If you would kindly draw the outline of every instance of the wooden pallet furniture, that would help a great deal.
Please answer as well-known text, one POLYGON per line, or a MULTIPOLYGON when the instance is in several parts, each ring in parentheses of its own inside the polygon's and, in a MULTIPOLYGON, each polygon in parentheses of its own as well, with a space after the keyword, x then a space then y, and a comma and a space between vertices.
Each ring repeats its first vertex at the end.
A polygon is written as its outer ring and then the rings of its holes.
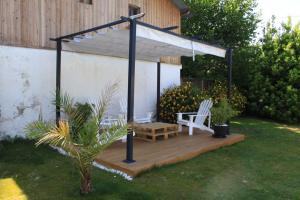
POLYGON ((134 127, 135 127, 134 130, 136 134, 137 137, 148 141, 152 141, 155 142, 157 138, 158 137, 162 136, 165 138, 163 139, 168 139, 169 135, 173 135, 177 136, 178 134, 178 125, 176 124, 163 123, 159 122, 154 122, 156 123, 135 124, 134 127))

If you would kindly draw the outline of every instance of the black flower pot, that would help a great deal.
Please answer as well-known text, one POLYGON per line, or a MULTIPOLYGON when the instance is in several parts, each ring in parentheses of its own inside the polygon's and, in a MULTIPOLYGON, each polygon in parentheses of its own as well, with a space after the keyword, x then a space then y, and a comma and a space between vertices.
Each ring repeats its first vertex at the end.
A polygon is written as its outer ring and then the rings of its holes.
POLYGON ((213 137, 218 138, 226 138, 226 134, 227 136, 229 132, 229 126, 227 124, 223 124, 221 125, 214 125, 214 133, 213 137))

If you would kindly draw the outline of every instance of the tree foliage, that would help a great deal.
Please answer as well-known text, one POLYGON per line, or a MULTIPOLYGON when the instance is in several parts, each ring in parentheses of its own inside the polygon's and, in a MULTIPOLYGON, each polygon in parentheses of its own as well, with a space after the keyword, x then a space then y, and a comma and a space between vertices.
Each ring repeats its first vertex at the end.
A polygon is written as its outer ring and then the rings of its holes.
MULTIPOLYGON (((258 15, 255 10, 257 6, 256 0, 185 0, 190 9, 191 14, 189 16, 182 18, 182 31, 184 35, 191 36, 204 41, 218 44, 224 47, 230 47, 234 48, 234 56, 243 48, 248 46, 255 36, 258 22, 259 22, 258 15)), ((183 58, 183 75, 186 77, 194 77, 204 79, 212 79, 223 80, 226 76, 226 72, 225 74, 226 67, 224 59, 217 58, 213 56, 197 56, 195 63, 189 58, 183 58)), ((239 60, 239 64, 234 57, 234 64, 240 68, 244 67, 245 63, 243 60, 239 60)))
POLYGON ((215 42, 223 46, 237 47, 246 46, 254 37, 258 22, 257 15, 255 11, 257 5, 255 0, 187 0, 186 2, 190 9, 191 15, 182 19, 182 28, 183 34, 191 36, 196 36, 205 41, 214 43, 215 42))
POLYGON ((282 24, 281 28, 277 28, 271 23, 268 24, 262 40, 260 57, 257 57, 260 64, 252 68, 249 79, 249 109, 256 114, 266 117, 289 122, 300 122, 300 23, 293 27, 290 19, 288 22, 282 24))

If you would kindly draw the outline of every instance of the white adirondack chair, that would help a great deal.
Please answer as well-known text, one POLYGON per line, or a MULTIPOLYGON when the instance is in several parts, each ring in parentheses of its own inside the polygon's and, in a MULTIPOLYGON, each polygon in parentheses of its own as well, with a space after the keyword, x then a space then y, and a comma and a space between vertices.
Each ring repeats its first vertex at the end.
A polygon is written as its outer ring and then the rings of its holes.
POLYGON ((193 128, 197 128, 201 130, 207 131, 213 134, 214 133, 213 129, 210 128, 211 124, 211 114, 210 110, 213 104, 211 100, 209 99, 210 100, 205 100, 201 102, 198 112, 186 113, 177 113, 177 122, 179 125, 179 130, 181 133, 182 129, 182 125, 188 126, 189 128, 189 135, 192 136, 193 134, 193 128), (183 115, 187 115, 189 116, 189 120, 187 120, 183 119, 183 115), (204 123, 208 116, 208 125, 207 127, 204 123))
MULTIPOLYGON (((152 122, 152 118, 153 112, 147 112, 146 116, 144 117, 137 118, 135 114, 134 115, 134 122, 139 123, 150 123, 152 122)), ((119 102, 121 110, 121 115, 123 116, 124 120, 128 121, 127 120, 127 99, 123 98, 122 98, 119 102)))

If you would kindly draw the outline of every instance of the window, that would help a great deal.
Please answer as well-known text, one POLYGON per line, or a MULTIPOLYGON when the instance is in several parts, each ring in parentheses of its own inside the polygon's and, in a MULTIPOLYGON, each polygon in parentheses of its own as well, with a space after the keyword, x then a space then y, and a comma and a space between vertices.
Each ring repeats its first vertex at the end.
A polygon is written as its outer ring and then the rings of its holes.
POLYGON ((130 4, 129 7, 128 12, 128 16, 136 15, 141 13, 141 11, 140 7, 130 4))
POLYGON ((80 3, 83 3, 92 5, 93 4, 93 0, 79 0, 80 3))

